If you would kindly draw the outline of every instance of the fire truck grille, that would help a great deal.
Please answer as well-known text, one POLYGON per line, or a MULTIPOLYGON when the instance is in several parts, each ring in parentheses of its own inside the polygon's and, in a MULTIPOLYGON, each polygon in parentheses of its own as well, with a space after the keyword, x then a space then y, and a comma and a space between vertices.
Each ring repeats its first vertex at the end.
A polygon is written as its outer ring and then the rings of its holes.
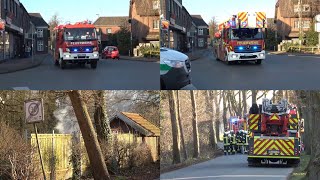
POLYGON ((248 45, 244 46, 235 46, 235 53, 250 53, 261 52, 262 50, 262 46, 260 45, 248 45))
POLYGON ((93 51, 93 47, 72 47, 71 49, 70 47, 70 52, 73 53, 80 53, 78 52, 83 53, 92 53, 93 51))

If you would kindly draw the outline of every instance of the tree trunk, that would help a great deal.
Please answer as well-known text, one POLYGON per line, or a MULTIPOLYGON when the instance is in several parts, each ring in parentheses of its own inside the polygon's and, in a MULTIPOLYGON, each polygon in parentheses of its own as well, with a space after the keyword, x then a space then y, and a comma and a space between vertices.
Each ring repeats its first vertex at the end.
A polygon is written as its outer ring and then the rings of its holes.
POLYGON ((224 128, 226 131, 227 127, 227 102, 226 93, 223 89, 222 93, 223 103, 223 112, 222 116, 224 128))
POLYGON ((243 110, 242 117, 245 117, 247 113, 247 109, 248 111, 247 106, 247 91, 246 90, 242 90, 242 94, 243 104, 243 110))
POLYGON ((211 147, 211 148, 215 150, 217 145, 216 144, 215 128, 215 122, 214 117, 215 117, 214 113, 215 102, 213 96, 214 96, 212 91, 206 91, 207 95, 206 100, 207 113, 208 112, 210 116, 210 124, 209 128, 210 138, 209 143, 211 147), (211 100, 211 104, 210 102, 211 100))
POLYGON ((101 90, 100 89, 97 93, 95 100, 95 105, 94 120, 97 132, 97 135, 100 142, 103 141, 110 142, 110 140, 112 140, 111 130, 110 125, 107 114, 106 96, 105 91, 101 90))
POLYGON ((70 98, 74 111, 78 121, 79 125, 84 141, 88 156, 89 156, 90 164, 92 168, 93 174, 95 180, 101 180, 110 179, 110 178, 101 150, 92 122, 88 113, 87 107, 85 103, 81 98, 81 92, 79 91, 69 91, 68 94, 70 98))
POLYGON ((169 98, 169 102, 171 121, 172 130, 173 148, 173 164, 179 163, 181 162, 180 153, 180 140, 179 123, 177 117, 177 110, 176 103, 176 99, 174 91, 168 91, 169 98))
POLYGON ((252 104, 256 103, 257 99, 257 90, 251 90, 252 92, 252 104))
POLYGON ((181 137, 181 141, 183 150, 183 156, 186 161, 188 159, 187 152, 185 145, 185 143, 183 129, 181 121, 180 110, 180 104, 179 95, 179 91, 176 91, 177 99, 177 116, 179 124, 181 137))
POLYGON ((191 98, 192 110, 192 116, 193 114, 192 118, 193 132, 194 148, 194 152, 193 156, 194 158, 198 158, 200 154, 199 139, 198 126, 197 121, 196 106, 196 102, 194 94, 194 91, 190 91, 191 98))

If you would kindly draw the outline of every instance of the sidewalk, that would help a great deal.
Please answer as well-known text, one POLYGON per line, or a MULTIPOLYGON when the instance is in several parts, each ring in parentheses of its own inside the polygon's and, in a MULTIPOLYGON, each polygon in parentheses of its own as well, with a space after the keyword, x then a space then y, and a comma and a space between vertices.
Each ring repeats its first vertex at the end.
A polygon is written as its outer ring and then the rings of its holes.
POLYGON ((41 55, 34 55, 33 63, 32 61, 32 57, 28 58, 16 59, 11 59, 3 61, 0 61, 0 74, 10 73, 27 69, 30 69, 39 66, 46 58, 50 56, 50 54, 45 54, 41 55))
POLYGON ((153 56, 153 58, 137 57, 133 57, 120 55, 120 61, 121 59, 126 60, 136 61, 149 62, 155 62, 160 61, 160 58, 154 58, 153 56))
POLYGON ((272 52, 268 52, 268 54, 277 55, 289 55, 304 56, 320 56, 320 53, 319 52, 311 53, 305 53, 301 52, 301 53, 296 52, 292 52, 278 51, 270 51, 272 52))
POLYGON ((184 53, 188 56, 189 56, 190 61, 193 61, 201 58, 206 55, 205 52, 207 52, 211 49, 208 48, 206 49, 197 49, 193 51, 195 52, 190 51, 192 52, 184 53))

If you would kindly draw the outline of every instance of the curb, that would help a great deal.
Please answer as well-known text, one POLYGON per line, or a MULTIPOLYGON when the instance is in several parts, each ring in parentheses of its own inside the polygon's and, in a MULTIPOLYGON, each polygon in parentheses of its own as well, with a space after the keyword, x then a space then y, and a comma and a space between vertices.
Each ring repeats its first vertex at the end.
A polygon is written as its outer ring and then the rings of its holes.
POLYGON ((160 57, 159 59, 154 58, 152 59, 137 59, 125 57, 121 57, 120 55, 120 61, 121 59, 124 60, 133 61, 140 62, 138 61, 143 62, 159 62, 160 61, 160 57))
POLYGON ((49 54, 47 55, 43 58, 43 59, 38 62, 34 64, 31 64, 27 66, 21 68, 9 70, 0 72, 0 74, 6 74, 16 72, 25 70, 30 69, 37 67, 41 65, 45 59, 46 59, 51 55, 49 54))

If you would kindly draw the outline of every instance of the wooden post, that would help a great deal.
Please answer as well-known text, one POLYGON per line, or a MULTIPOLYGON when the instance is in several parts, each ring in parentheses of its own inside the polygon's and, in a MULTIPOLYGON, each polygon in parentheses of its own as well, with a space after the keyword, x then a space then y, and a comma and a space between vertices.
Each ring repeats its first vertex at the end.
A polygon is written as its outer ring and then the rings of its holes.
POLYGON ((40 159, 41 167, 42 167, 42 171, 44 178, 44 180, 46 180, 45 169, 44 171, 44 166, 41 153, 40 145, 38 140, 38 136, 36 123, 33 123, 35 131, 37 145, 40 159))

